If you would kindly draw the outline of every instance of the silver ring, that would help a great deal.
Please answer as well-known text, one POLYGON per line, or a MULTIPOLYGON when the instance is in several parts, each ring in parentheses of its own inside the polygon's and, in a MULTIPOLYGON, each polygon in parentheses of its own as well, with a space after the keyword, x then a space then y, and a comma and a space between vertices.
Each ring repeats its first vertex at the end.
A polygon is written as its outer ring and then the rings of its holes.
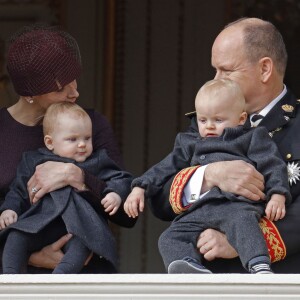
POLYGON ((38 192, 38 189, 35 187, 34 186, 31 190, 32 193, 34 194, 38 192))

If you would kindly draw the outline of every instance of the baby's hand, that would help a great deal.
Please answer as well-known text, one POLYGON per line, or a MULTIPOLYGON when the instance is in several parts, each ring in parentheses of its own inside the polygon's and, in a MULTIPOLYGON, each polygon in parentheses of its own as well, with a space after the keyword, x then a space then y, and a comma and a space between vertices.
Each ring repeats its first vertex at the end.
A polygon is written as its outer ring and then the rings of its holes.
POLYGON ((128 216, 131 217, 135 218, 138 216, 139 212, 143 212, 144 208, 144 196, 145 190, 139 187, 134 187, 132 191, 127 198, 124 204, 124 209, 128 216))
POLYGON ((105 209, 105 212, 109 213, 109 215, 112 215, 116 213, 122 202, 121 198, 118 194, 114 192, 109 192, 101 201, 101 203, 105 209))
POLYGON ((285 197, 284 195, 274 194, 271 197, 271 198, 267 204, 265 212, 266 213, 266 217, 271 221, 276 221, 283 218, 284 217, 286 213, 285 204, 285 197))
POLYGON ((1 230, 5 228, 11 224, 15 223, 17 221, 18 217, 17 213, 15 211, 11 210, 6 210, 4 211, 3 211, 0 217, 0 228, 1 230))

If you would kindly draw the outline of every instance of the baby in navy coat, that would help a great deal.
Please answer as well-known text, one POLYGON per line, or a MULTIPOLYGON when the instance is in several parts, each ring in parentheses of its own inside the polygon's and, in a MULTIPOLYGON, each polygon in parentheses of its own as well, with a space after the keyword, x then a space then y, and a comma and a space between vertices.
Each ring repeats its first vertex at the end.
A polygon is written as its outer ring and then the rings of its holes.
MULTIPOLYGON (((118 167, 109 157, 103 149, 93 153, 92 138, 92 125, 91 120, 86 111, 74 103, 63 102, 52 104, 47 110, 43 122, 45 148, 41 148, 36 151, 25 152, 18 167, 17 175, 8 192, 1 207, 0 226, 2 230, 1 237, 7 237, 3 252, 3 273, 14 274, 24 272, 30 254, 55 241, 68 232, 74 235, 64 249, 66 254, 52 273, 79 273, 91 253, 98 255, 109 262, 113 268, 117 269, 117 254, 115 241, 107 222, 107 215, 114 215, 130 191, 130 184, 132 180, 132 176, 118 167), (34 172, 37 165, 49 160, 70 163, 74 164, 104 181, 106 185, 103 195, 95 195, 103 207, 102 214, 95 210, 94 204, 88 196, 85 185, 80 191, 68 186, 46 194, 38 203, 31 205, 27 189, 27 183, 34 172)), ((39 187, 34 187, 31 193, 36 193, 39 187)))

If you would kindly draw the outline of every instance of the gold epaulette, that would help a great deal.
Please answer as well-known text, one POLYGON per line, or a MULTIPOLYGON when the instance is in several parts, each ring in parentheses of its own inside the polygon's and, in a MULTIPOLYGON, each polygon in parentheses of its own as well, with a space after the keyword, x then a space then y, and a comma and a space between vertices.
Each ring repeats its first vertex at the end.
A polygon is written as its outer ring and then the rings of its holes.
POLYGON ((186 117, 191 118, 195 116, 196 115, 196 111, 191 112, 185 113, 185 115, 186 117))

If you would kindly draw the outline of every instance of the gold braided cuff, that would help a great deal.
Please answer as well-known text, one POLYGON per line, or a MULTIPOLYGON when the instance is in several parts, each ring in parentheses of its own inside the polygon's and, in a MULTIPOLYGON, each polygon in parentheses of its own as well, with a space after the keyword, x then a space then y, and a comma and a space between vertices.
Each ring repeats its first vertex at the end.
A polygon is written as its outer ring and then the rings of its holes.
POLYGON ((268 249, 270 257, 272 263, 278 261, 282 260, 285 258, 286 254, 286 248, 284 243, 278 230, 273 222, 269 220, 265 217, 262 217, 259 223, 259 225, 262 231, 267 244, 268 249))
POLYGON ((186 168, 182 170, 178 173, 177 174, 173 180, 170 190, 170 195, 169 200, 173 210, 176 214, 179 214, 184 211, 188 209, 189 206, 183 206, 182 203, 182 194, 186 184, 194 173, 200 166, 191 166, 193 167, 186 168))

